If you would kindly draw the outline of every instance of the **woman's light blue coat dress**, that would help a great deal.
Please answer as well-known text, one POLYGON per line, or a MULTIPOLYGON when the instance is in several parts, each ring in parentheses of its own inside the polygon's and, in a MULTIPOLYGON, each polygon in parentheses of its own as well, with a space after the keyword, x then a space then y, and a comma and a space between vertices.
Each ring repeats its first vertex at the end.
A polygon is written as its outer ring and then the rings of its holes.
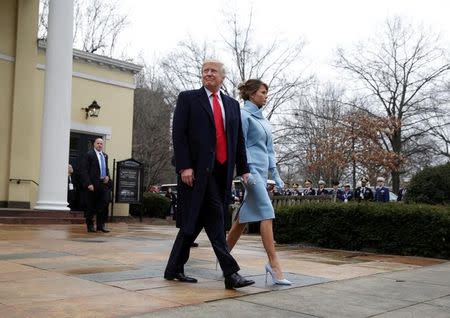
POLYGON ((274 211, 267 189, 266 190, 269 171, 277 187, 281 188, 284 186, 283 182, 280 178, 276 166, 275 155, 273 147, 273 141, 271 128, 269 123, 262 114, 262 110, 250 101, 245 101, 243 109, 241 109, 241 116, 243 132, 245 138, 247 158, 251 175, 245 188, 245 193, 242 205, 239 211, 239 223, 244 223, 253 222, 275 218, 274 211))

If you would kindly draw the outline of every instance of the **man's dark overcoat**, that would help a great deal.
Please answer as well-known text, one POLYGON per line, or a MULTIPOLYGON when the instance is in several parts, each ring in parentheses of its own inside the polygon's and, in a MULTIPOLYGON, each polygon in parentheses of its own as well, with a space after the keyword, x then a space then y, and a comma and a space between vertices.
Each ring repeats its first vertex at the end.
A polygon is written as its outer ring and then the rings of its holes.
MULTIPOLYGON (((193 234, 196 226, 203 200, 208 175, 212 173, 215 162, 215 151, 216 139, 214 119, 211 105, 206 91, 203 87, 197 90, 185 91, 179 94, 173 120, 173 133, 174 161, 178 178, 178 197, 177 226, 187 234, 193 234), (192 168, 194 172, 194 186, 190 187, 183 183, 179 174, 182 169, 192 168)), ((231 200, 231 186, 235 165, 238 176, 249 172, 246 156, 245 141, 243 137, 239 103, 235 100, 221 93, 221 98, 225 112, 225 126, 227 141, 227 176, 221 185, 224 195, 223 199, 224 209, 231 200)))

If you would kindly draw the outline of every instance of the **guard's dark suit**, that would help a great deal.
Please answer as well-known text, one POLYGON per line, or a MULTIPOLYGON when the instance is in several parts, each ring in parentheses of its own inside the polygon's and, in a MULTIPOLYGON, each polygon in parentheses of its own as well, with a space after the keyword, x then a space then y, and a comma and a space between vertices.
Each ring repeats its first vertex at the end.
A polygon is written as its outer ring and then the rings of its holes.
MULTIPOLYGON (((109 187, 107 183, 105 184, 100 178, 100 167, 97 155, 94 150, 89 150, 83 159, 81 169, 83 188, 85 195, 86 207, 85 216, 88 229, 93 229, 93 216, 96 215, 96 222, 97 230, 103 229, 106 220, 105 211, 109 202, 109 187), (89 191, 88 186, 92 184, 94 187, 94 191, 89 191)), ((106 174, 109 178, 108 160, 108 156, 104 153, 106 168, 106 174)))
POLYGON ((354 196, 355 198, 358 202, 363 201, 372 201, 373 199, 373 191, 369 188, 371 187, 358 187, 355 191, 354 196))
POLYGON ((238 272, 239 266, 227 250, 224 229, 224 214, 231 198, 231 189, 234 167, 236 166, 237 174, 241 175, 249 172, 246 155, 245 143, 242 131, 239 105, 237 101, 221 93, 221 98, 225 112, 225 126, 227 142, 227 160, 222 166, 215 160, 215 148, 216 142, 215 125, 211 105, 206 91, 203 87, 197 90, 186 91, 179 94, 173 120, 173 134, 174 158, 176 171, 179 175, 181 170, 190 168, 194 169, 194 186, 189 188, 178 176, 178 196, 177 225, 180 229, 174 244, 166 269, 166 273, 184 273, 184 265, 189 257, 190 246, 204 227, 225 276, 238 272))
POLYGON ((330 194, 328 190, 324 188, 325 189, 322 189, 318 188, 316 192, 317 197, 318 196, 322 195, 326 195, 330 194))
POLYGON ((383 187, 376 187, 374 198, 374 201, 379 202, 389 202, 390 198, 389 190, 387 187, 381 186, 383 187))

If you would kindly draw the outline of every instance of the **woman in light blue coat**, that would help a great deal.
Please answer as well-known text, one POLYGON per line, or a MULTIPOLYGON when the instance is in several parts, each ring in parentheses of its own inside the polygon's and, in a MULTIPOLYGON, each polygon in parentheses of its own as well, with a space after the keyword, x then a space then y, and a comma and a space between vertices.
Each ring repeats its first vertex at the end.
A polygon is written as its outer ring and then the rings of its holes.
POLYGON ((275 217, 274 210, 266 188, 269 171, 277 187, 283 188, 284 184, 279 175, 277 170, 276 165, 271 128, 268 122, 262 114, 262 108, 266 103, 268 91, 268 85, 261 81, 256 79, 250 79, 239 86, 240 95, 244 102, 244 106, 241 112, 242 127, 246 145, 247 157, 251 175, 245 185, 245 193, 242 205, 239 211, 238 221, 234 223, 227 237, 227 244, 230 251, 237 242, 245 227, 246 223, 260 221, 260 231, 263 244, 268 256, 269 263, 265 265, 266 275, 270 273, 273 283, 283 285, 289 285, 293 283, 284 278, 280 263, 275 250, 272 221, 275 217))

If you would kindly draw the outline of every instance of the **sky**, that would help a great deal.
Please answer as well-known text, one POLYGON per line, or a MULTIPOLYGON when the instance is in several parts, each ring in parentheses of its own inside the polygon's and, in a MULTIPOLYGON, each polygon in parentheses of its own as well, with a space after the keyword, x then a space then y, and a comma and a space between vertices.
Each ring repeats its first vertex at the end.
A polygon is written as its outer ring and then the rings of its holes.
POLYGON ((147 63, 151 64, 176 48, 178 42, 186 39, 190 36, 201 44, 205 41, 220 41, 220 34, 224 33, 224 12, 237 12, 240 16, 247 18, 251 9, 253 13, 253 29, 255 41, 263 45, 270 42, 276 37, 287 43, 293 43, 300 38, 307 41, 302 56, 312 71, 327 77, 330 71, 330 64, 335 56, 334 52, 338 46, 349 49, 357 42, 374 36, 383 26, 388 17, 399 16, 415 24, 422 24, 433 32, 441 35, 443 43, 450 49, 450 1, 444 0, 291 0, 238 0, 122 0, 119 3, 121 12, 128 14, 130 23, 126 30, 122 33, 118 46, 125 48, 125 54, 131 57, 142 56, 147 63))

